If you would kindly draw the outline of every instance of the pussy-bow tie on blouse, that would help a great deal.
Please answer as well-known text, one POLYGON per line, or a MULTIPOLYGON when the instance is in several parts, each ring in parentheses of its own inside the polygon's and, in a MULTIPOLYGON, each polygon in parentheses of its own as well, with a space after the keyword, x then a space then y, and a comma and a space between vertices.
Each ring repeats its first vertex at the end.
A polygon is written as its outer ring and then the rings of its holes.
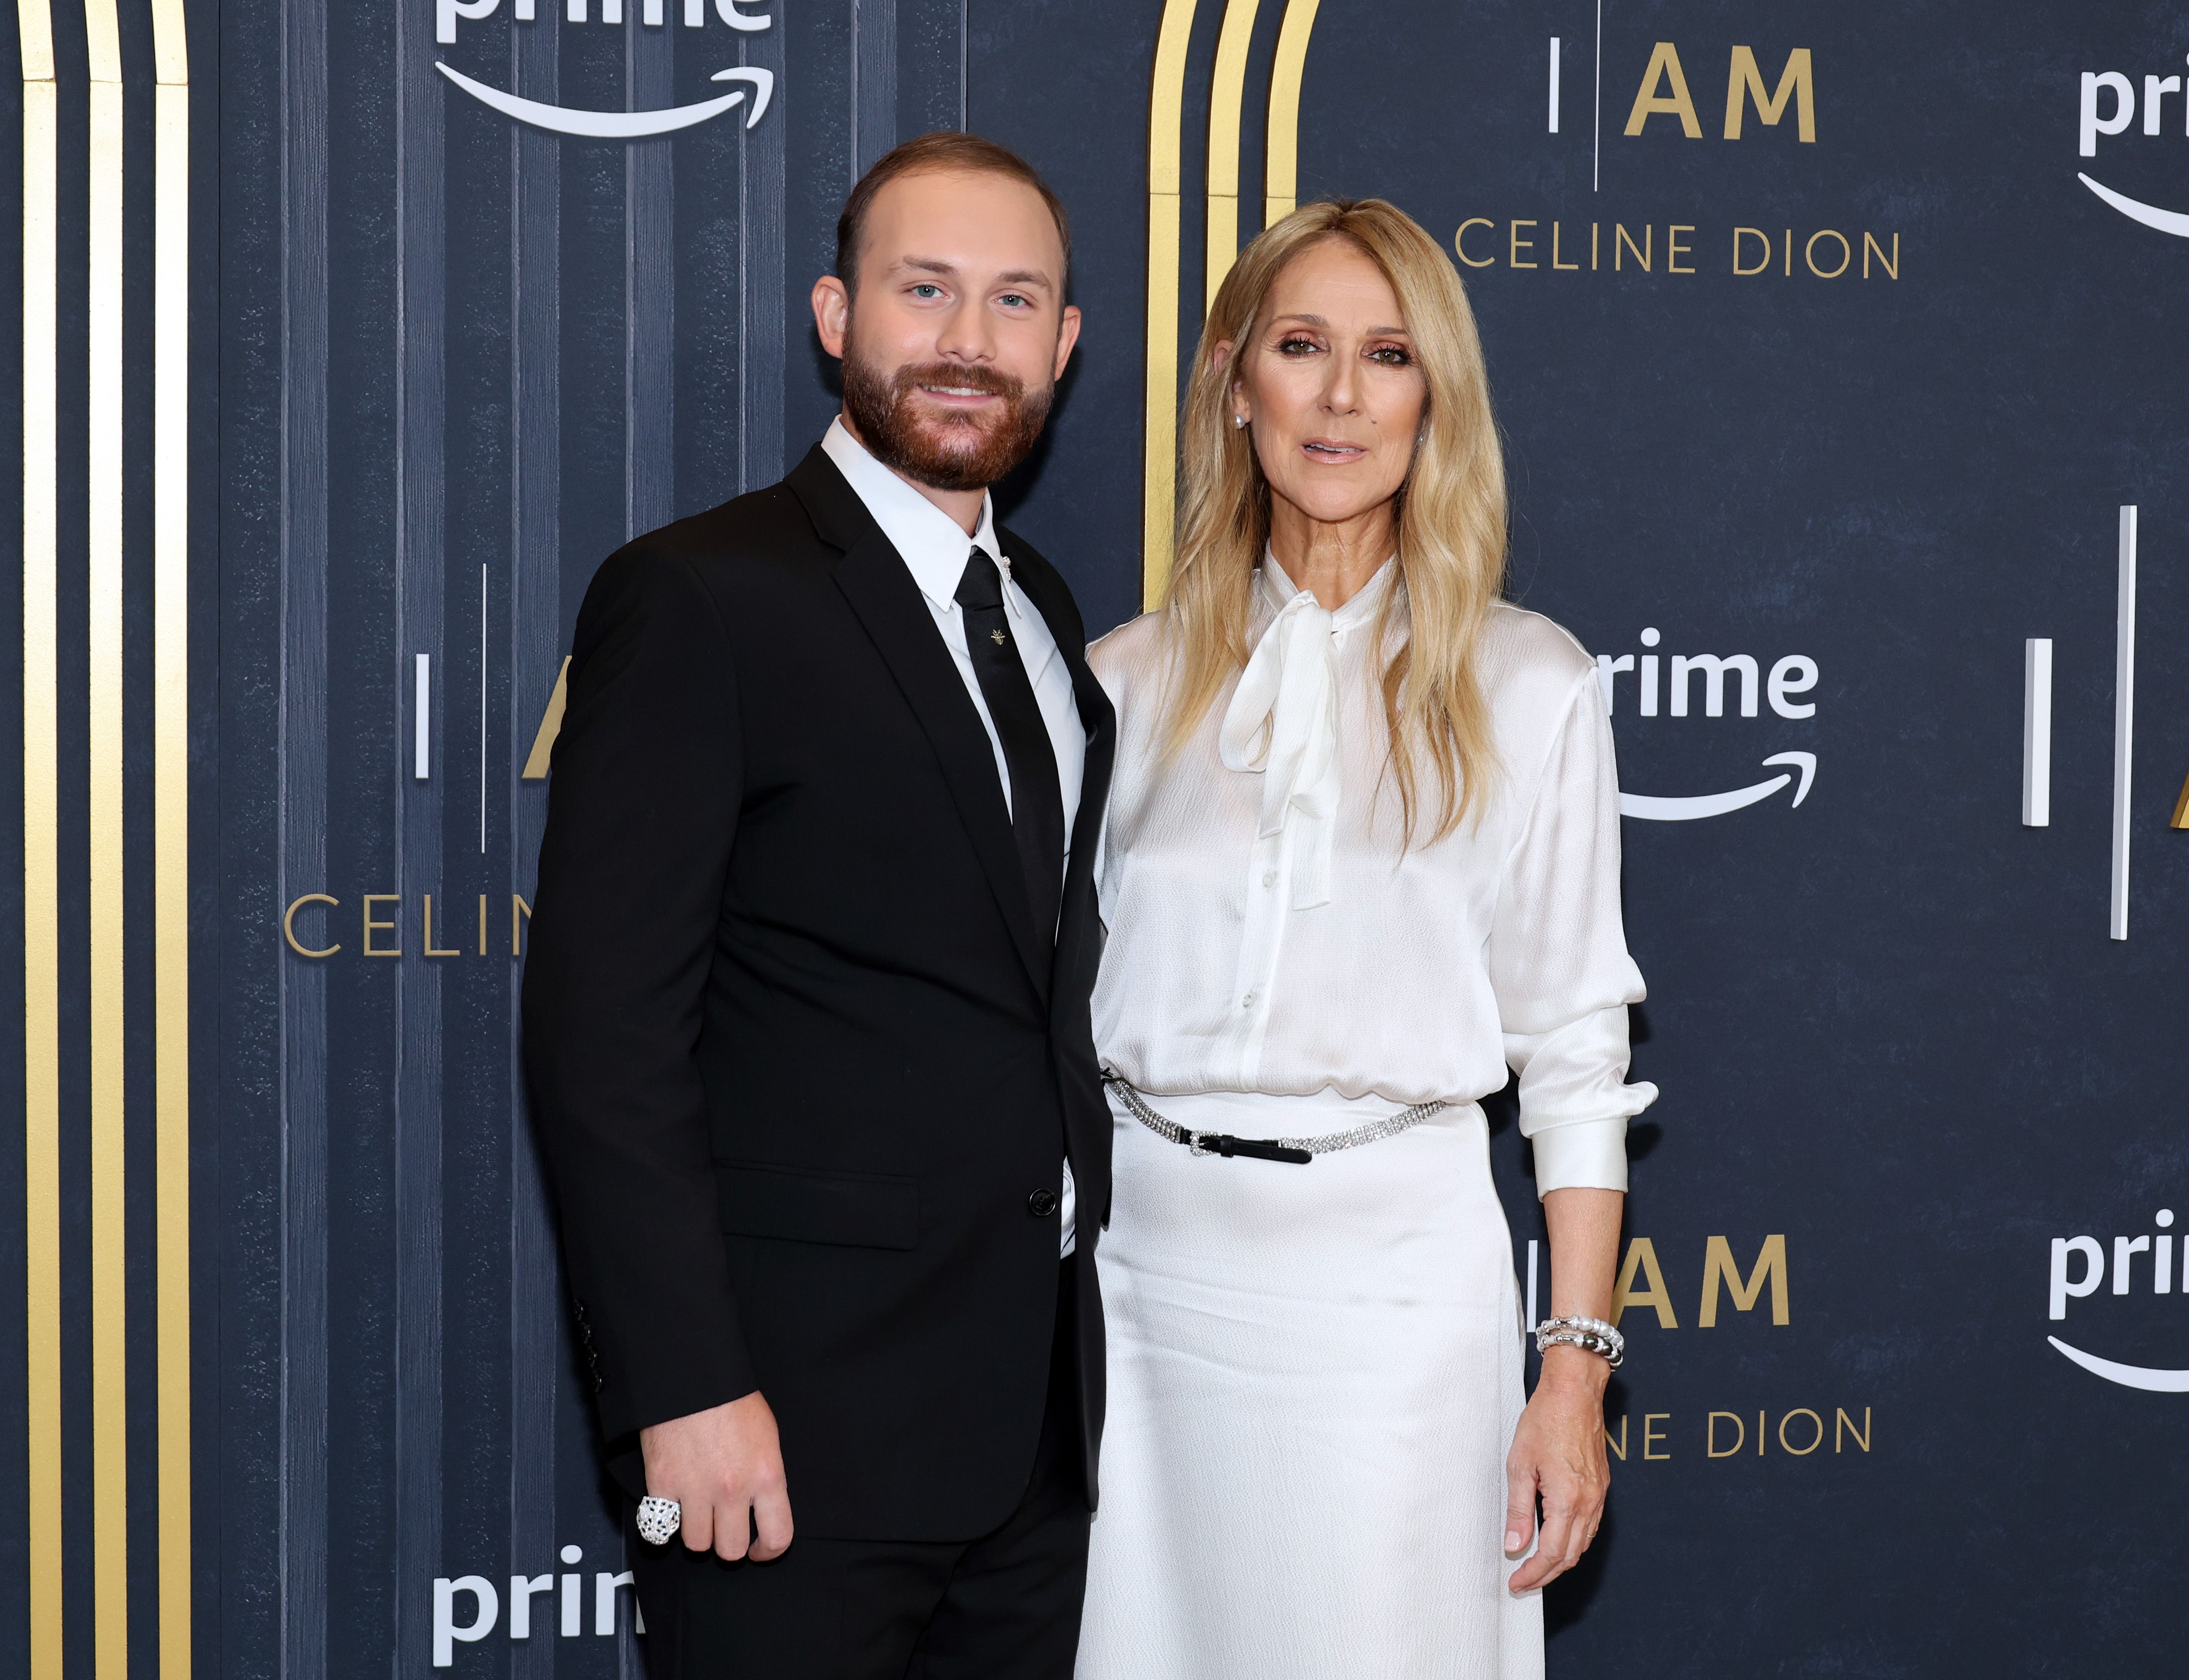
MULTIPOLYGON (((1330 902, 1332 851, 1342 789, 1338 724, 1337 618, 1303 589, 1287 601, 1262 637, 1245 668, 1219 727, 1219 757, 1226 769, 1265 776, 1258 832, 1264 839, 1290 835, 1290 908, 1305 910, 1330 902)), ((1281 586, 1281 572, 1270 572, 1269 580, 1281 586)))

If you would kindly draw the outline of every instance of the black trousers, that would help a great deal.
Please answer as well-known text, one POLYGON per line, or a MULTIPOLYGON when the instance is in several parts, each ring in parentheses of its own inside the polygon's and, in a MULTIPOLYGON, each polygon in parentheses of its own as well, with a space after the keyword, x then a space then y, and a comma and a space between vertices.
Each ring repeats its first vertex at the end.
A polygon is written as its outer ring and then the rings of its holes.
POLYGON ((1030 1483, 1018 1509, 993 1532, 965 1542, 866 1541, 799 1536, 778 1560, 728 1563, 674 1542, 659 1548, 635 1540, 630 1550, 648 1633, 643 1640, 649 1680, 1071 1680, 1078 1640, 1090 1523, 1078 1442, 1073 1259, 1063 1262, 1048 1400, 1030 1483))

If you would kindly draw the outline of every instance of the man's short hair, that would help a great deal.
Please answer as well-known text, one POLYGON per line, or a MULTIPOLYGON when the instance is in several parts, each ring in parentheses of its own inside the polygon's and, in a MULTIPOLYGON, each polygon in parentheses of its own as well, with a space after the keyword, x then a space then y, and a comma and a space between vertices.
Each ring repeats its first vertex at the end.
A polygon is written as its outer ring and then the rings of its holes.
MULTIPOLYGON (((1067 215, 1063 205, 1033 167, 1013 151, 993 141, 971 133, 947 130, 928 133, 900 144, 875 161, 854 186, 837 223, 836 274, 850 294, 856 291, 857 263, 864 220, 874 198, 891 181, 921 173, 985 173, 1002 175, 1026 184, 1038 194, 1052 216, 1062 248, 1066 274, 1070 267, 1071 241, 1067 215)), ((1066 275, 1059 274, 1060 289, 1066 275)))

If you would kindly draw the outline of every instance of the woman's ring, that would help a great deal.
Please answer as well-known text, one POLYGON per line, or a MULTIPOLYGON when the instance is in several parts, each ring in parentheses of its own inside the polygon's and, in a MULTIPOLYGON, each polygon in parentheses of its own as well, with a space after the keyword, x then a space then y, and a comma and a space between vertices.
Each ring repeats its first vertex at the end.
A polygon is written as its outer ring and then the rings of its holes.
POLYGON ((641 1536, 653 1546, 665 1546, 676 1535, 681 1525, 681 1505, 679 1502, 649 1496, 639 1501, 636 1515, 636 1525, 641 1536))

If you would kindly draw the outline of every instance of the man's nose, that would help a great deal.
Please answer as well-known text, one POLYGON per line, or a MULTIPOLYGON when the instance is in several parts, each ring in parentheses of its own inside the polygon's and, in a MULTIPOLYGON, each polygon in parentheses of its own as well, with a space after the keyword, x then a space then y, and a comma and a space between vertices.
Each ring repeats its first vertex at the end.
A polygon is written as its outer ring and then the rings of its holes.
POLYGON ((947 359, 972 362, 984 362, 993 359, 997 348, 987 312, 978 303, 967 300, 951 311, 942 324, 937 340, 937 352, 947 359))

